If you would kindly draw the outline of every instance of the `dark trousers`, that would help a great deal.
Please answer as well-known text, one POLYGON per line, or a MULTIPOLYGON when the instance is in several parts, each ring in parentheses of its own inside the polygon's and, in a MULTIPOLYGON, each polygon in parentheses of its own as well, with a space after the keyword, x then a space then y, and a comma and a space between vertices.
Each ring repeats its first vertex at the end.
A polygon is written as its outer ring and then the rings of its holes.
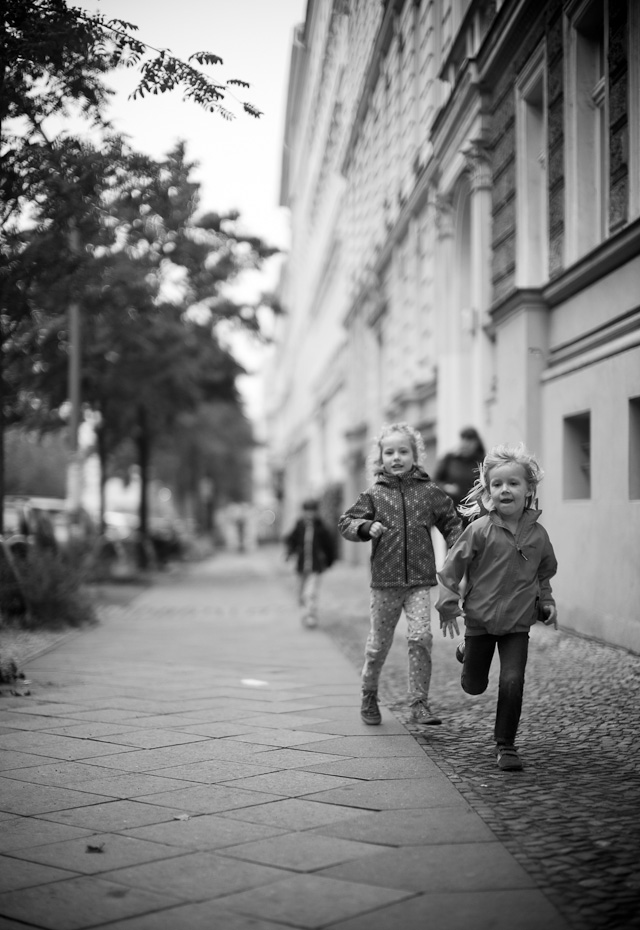
POLYGON ((500 662, 497 709, 495 722, 494 737, 498 745, 510 746, 514 744, 521 713, 528 648, 529 634, 525 632, 500 635, 484 634, 465 637, 465 648, 461 682, 463 690, 470 694, 482 694, 488 686, 490 668, 495 649, 497 644, 500 662))

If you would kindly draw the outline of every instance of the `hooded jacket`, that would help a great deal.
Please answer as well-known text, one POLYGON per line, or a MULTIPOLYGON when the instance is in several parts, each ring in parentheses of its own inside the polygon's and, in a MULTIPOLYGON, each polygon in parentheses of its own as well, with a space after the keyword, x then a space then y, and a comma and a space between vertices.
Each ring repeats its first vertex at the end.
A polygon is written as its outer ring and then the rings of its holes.
POLYGON ((465 631, 468 636, 489 633, 495 635, 528 631, 537 619, 537 600, 542 605, 554 605, 550 582, 557 569, 557 561, 546 530, 537 522, 541 511, 530 509, 524 511, 514 536, 495 511, 473 521, 465 530, 449 553, 442 570, 438 573, 439 597, 436 607, 443 620, 449 620, 464 613, 465 631), (460 608, 460 583, 466 573, 468 579, 460 608))
POLYGON ((462 524, 450 497, 437 486, 422 468, 415 465, 407 475, 397 476, 384 472, 378 475, 374 484, 360 495, 355 504, 340 517, 338 528, 343 537, 351 541, 371 541, 371 588, 433 586, 437 583, 435 559, 431 537, 431 528, 436 526, 445 539, 448 547, 452 546, 462 531, 462 524), (382 536, 372 539, 368 531, 375 520, 387 527, 382 536))
POLYGON ((333 564, 336 556, 333 538, 328 528, 321 518, 314 516, 308 524, 302 517, 297 521, 291 532, 284 537, 287 558, 294 554, 296 558, 296 569, 298 573, 303 573, 305 566, 305 552, 304 547, 306 530, 308 525, 312 526, 313 531, 311 539, 311 571, 321 573, 333 564))

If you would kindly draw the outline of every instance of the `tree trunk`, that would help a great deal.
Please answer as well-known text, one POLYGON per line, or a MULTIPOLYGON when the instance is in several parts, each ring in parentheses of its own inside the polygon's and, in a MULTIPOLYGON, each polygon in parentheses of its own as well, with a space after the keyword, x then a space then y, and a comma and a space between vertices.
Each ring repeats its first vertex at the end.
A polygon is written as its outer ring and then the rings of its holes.
POLYGON ((104 428, 102 425, 97 428, 97 445, 100 475, 99 480, 99 531, 102 536, 105 532, 106 491, 107 473, 107 461, 108 457, 106 436, 104 428))
POLYGON ((138 451, 138 463, 140 471, 139 534, 138 557, 140 568, 145 569, 149 566, 148 507, 148 489, 151 443, 147 421, 146 411, 141 406, 138 413, 138 435, 137 439, 138 451))
POLYGON ((4 334, 0 331, 0 536, 4 536, 4 508, 5 486, 5 428, 4 405, 4 374, 2 365, 4 341, 4 334))

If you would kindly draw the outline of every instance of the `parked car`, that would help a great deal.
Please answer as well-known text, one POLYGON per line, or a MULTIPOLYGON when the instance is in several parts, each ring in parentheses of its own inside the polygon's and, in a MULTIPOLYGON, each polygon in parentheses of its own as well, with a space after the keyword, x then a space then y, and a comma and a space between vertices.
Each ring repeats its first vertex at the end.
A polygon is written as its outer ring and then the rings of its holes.
POLYGON ((80 510, 77 521, 72 521, 72 515, 66 499, 34 496, 7 495, 4 501, 4 538, 19 536, 31 542, 37 541, 40 545, 54 547, 67 545, 72 536, 74 523, 77 528, 77 535, 85 539, 94 532, 93 521, 84 509, 80 510))

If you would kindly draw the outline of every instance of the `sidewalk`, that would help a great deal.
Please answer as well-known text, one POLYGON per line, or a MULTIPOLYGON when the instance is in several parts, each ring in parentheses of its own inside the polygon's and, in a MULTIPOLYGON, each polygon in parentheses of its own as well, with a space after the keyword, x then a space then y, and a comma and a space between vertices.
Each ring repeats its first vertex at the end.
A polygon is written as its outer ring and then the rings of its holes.
POLYGON ((103 926, 115 930, 276 930, 328 927, 349 930, 565 930, 569 927, 532 878, 408 729, 385 708, 382 727, 369 728, 360 722, 358 673, 323 630, 305 631, 299 623, 291 586, 267 556, 222 554, 148 590, 125 609, 112 609, 99 626, 70 639, 28 665, 30 697, 3 697, 0 712, 0 930, 30 927, 69 930, 103 926))

